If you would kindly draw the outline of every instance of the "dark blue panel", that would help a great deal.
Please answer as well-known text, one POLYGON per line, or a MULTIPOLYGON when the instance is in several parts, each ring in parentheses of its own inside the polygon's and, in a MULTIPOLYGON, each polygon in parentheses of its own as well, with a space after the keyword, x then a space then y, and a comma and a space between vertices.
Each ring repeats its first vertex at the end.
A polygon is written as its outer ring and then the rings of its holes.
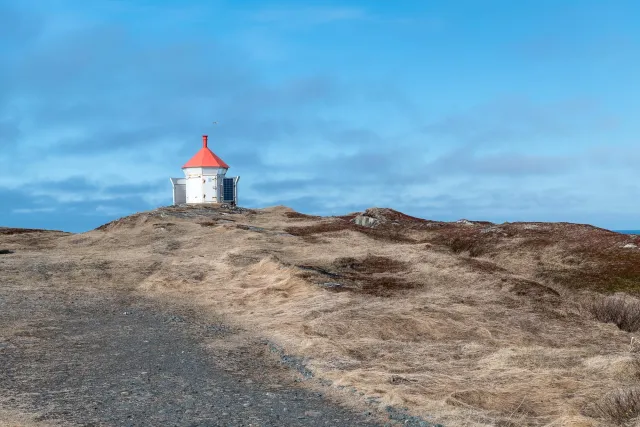
POLYGON ((223 181, 223 201, 226 202, 230 202, 234 201, 234 179, 232 178, 224 178, 223 181))

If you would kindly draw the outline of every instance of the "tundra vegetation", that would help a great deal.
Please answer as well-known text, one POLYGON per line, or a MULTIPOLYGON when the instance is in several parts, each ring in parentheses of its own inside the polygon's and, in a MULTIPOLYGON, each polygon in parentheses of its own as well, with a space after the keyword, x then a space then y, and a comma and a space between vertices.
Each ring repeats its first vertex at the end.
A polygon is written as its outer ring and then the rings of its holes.
POLYGON ((371 402, 383 409, 388 405, 408 408, 411 414, 451 426, 581 426, 636 425, 640 412, 640 344, 635 337, 640 327, 640 236, 625 235, 587 225, 564 223, 493 223, 473 221, 443 222, 422 220, 385 208, 334 217, 307 216, 282 206, 258 210, 211 207, 170 207, 129 216, 82 234, 0 229, 0 243, 8 254, 2 256, 3 274, 26 283, 46 281, 51 286, 74 287, 78 292, 111 289, 143 294, 165 302, 185 304, 202 313, 212 313, 304 359, 307 368, 344 399, 371 402), (366 226, 358 225, 361 215, 369 218, 366 226))

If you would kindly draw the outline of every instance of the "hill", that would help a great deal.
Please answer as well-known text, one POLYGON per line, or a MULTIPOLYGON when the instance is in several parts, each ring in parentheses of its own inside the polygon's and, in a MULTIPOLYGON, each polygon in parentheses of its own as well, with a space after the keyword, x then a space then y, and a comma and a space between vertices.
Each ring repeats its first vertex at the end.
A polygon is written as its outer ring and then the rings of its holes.
POLYGON ((281 206, 257 210, 216 207, 173 207, 128 216, 83 234, 0 229, 0 248, 5 274, 12 274, 13 280, 42 281, 83 291, 122 289, 217 315, 304 359, 305 369, 328 384, 342 399, 408 408, 410 413, 445 425, 502 426, 540 425, 577 426, 622 425, 640 414, 640 356, 634 334, 640 327, 640 236, 621 234, 587 225, 564 223, 493 223, 477 221, 439 222, 412 217, 392 210, 376 208, 339 217, 311 217, 281 206))

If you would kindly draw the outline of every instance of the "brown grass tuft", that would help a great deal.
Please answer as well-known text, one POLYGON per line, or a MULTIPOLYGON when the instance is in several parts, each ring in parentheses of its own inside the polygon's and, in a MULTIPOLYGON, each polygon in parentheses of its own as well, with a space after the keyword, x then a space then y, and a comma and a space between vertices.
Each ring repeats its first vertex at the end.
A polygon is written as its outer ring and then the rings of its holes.
MULTIPOLYGON (((633 387, 631 388, 621 388, 608 393, 587 410, 588 415, 607 420, 617 425, 625 425, 632 421, 637 421, 637 418, 640 417, 640 387, 633 387)), ((635 422, 633 425, 637 425, 635 422)))
MULTIPOLYGON (((295 236, 304 237, 313 236, 317 234, 350 230, 364 234, 374 239, 388 242, 411 243, 415 243, 416 239, 406 236, 401 229, 390 226, 386 227, 374 228, 365 227, 356 225, 344 219, 335 219, 331 221, 326 221, 307 226, 291 227, 287 227, 284 231, 295 236)), ((315 242, 312 238, 310 243, 315 242)))
POLYGON ((396 277, 389 276, 387 277, 367 278, 361 282, 360 286, 356 290, 364 294, 381 297, 390 297, 395 296, 400 292, 417 288, 421 286, 419 283, 410 281, 396 277))
POLYGON ((551 299, 556 300, 560 298, 560 294, 555 290, 538 282, 524 279, 513 279, 517 283, 509 290, 519 296, 525 296, 533 300, 546 299, 551 299))
POLYGON ((300 237, 313 235, 321 233, 335 232, 340 231, 347 230, 351 228, 350 223, 345 221, 339 220, 341 221, 326 221, 311 225, 307 226, 287 227, 284 231, 295 236, 299 236, 300 237))
POLYGON ((351 257, 346 257, 338 258, 332 263, 336 268, 343 271, 355 271, 355 272, 372 274, 377 273, 387 273, 398 272, 407 269, 407 263, 386 257, 380 256, 369 255, 361 260, 351 257))
POLYGON ((509 271, 493 262, 481 259, 461 257, 462 264, 469 266, 472 270, 480 272, 489 273, 504 273, 509 271))
POLYGON ((532 237, 524 240, 520 245, 521 247, 536 250, 542 250, 545 248, 554 244, 553 240, 547 237, 532 237))
POLYGON ((0 235, 11 235, 31 233, 64 233, 64 232, 53 230, 36 229, 20 228, 0 227, 0 235))
MULTIPOLYGON (((446 401, 453 406, 474 407, 497 412, 508 413, 512 417, 517 414, 524 414, 530 416, 536 416, 536 411, 526 399, 510 393, 475 389, 473 390, 456 391, 449 396, 446 401)), ((503 424, 507 420, 502 420, 503 424)))
POLYGON ((294 212, 285 212, 284 214, 287 218, 292 219, 317 219, 321 218, 321 217, 313 215, 309 215, 298 212, 292 211, 294 212))
POLYGON ((640 300, 623 294, 616 294, 614 295, 597 298, 589 303, 588 309, 596 319, 604 323, 613 323, 622 330, 629 332, 635 332, 640 330, 640 300))
POLYGON ((350 257, 340 257, 336 259, 329 265, 297 265, 302 270, 298 276, 312 282, 319 283, 333 282, 340 283, 341 286, 327 287, 327 291, 342 292, 346 291, 380 297, 390 297, 401 291, 417 288, 420 284, 391 273, 398 273, 408 269, 408 264, 388 257, 368 255, 361 259, 350 257))
POLYGON ((453 253, 458 254, 465 252, 468 252, 470 257, 476 257, 480 256, 484 254, 488 251, 488 245, 483 241, 477 237, 455 237, 450 241, 449 245, 453 253))

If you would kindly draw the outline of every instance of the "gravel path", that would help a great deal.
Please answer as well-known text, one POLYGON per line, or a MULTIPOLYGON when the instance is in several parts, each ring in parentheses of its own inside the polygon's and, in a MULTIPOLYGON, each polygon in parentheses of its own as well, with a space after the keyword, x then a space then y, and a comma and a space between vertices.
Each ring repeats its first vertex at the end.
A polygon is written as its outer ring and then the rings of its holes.
POLYGON ((220 324, 206 325, 129 296, 105 296, 71 295, 52 290, 29 293, 12 291, 10 287, 0 286, 0 407, 37 415, 33 421, 47 420, 60 422, 65 425, 102 426, 376 426, 381 424, 372 417, 337 406, 319 394, 297 386, 290 371, 265 355, 265 346, 254 343, 229 344, 237 334, 220 324))

